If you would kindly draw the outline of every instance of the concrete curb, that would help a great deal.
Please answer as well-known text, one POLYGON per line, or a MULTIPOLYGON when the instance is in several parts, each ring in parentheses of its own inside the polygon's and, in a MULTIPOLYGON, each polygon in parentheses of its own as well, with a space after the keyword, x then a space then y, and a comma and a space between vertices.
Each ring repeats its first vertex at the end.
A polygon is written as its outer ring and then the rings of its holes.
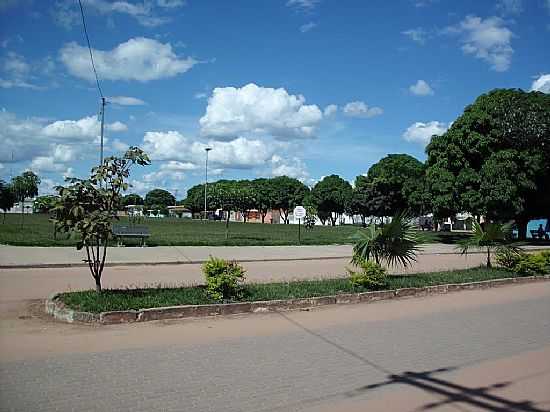
MULTIPOLYGON (((110 262, 105 263, 105 267, 134 266, 146 266, 169 265, 198 264, 202 264, 208 260, 206 259, 200 259, 198 260, 159 261, 157 262, 110 262)), ((344 259, 351 259, 351 255, 347 256, 338 256, 316 257, 271 258, 247 259, 239 259, 239 262, 249 263, 252 262, 274 262, 297 261, 335 260, 344 259)), ((43 263, 45 264, 13 265, 0 265, 0 269, 26 269, 49 268, 60 268, 83 267, 88 267, 88 263, 43 263)))
POLYGON ((76 322, 110 324, 115 324, 199 317, 248 313, 261 313, 285 311, 337 304, 371 303, 375 301, 427 296, 443 294, 465 290, 484 289, 515 284, 523 284, 550 280, 550 275, 496 279, 477 282, 437 285, 418 288, 407 288, 392 290, 377 291, 298 299, 245 302, 223 304, 189 305, 122 311, 102 312, 98 314, 77 311, 67 308, 58 298, 58 294, 51 295, 45 302, 45 311, 58 320, 70 323, 76 322))

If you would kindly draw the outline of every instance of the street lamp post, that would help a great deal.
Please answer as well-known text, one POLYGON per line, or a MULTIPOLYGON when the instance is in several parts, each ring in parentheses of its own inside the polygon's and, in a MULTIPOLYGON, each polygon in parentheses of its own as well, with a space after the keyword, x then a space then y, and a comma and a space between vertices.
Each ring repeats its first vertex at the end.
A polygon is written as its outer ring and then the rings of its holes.
POLYGON ((205 167, 205 177, 204 198, 204 218, 207 219, 207 193, 208 173, 208 152, 213 149, 209 147, 206 147, 205 150, 206 154, 205 167))

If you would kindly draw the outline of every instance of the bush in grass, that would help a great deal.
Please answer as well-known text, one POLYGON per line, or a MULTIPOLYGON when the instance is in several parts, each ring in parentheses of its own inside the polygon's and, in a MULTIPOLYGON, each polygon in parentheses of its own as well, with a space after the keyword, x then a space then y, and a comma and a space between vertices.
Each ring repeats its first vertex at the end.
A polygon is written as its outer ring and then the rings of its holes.
POLYGON ((542 252, 540 253, 528 254, 524 254, 512 268, 516 273, 528 276, 547 274, 550 272, 550 252, 542 252))
POLYGON ((245 270, 235 261, 229 261, 211 256, 202 266, 203 272, 206 278, 207 290, 208 295, 213 299, 225 302, 238 299, 242 292, 241 285, 245 278, 245 270))
POLYGON ((386 269, 379 264, 372 261, 365 260, 361 262, 358 262, 357 266, 362 270, 358 271, 354 271, 348 268, 347 270, 350 276, 350 281, 354 287, 361 287, 369 289, 380 289, 386 287, 388 284, 386 269))

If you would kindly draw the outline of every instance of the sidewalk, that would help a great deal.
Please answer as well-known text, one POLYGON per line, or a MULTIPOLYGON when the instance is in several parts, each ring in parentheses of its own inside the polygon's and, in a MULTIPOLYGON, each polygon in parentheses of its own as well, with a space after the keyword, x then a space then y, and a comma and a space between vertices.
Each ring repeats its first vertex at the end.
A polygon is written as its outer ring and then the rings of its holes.
MULTIPOLYGON (((181 264, 190 264, 203 263, 210 255, 226 259, 234 259, 240 262, 258 262, 308 260, 325 260, 350 258, 352 254, 352 245, 323 245, 321 246, 227 246, 213 247, 191 246, 127 247, 115 247, 109 248, 106 266, 135 265, 181 264)), ((73 247, 24 247, 0 245, 0 268, 15 268, 19 267, 28 268, 86 266, 83 260, 85 256, 85 251, 78 251, 73 247)), ((457 250, 454 245, 440 244, 429 244, 423 246, 420 254, 456 254, 457 250)), ((524 249, 532 250, 540 248, 529 246, 524 249)))

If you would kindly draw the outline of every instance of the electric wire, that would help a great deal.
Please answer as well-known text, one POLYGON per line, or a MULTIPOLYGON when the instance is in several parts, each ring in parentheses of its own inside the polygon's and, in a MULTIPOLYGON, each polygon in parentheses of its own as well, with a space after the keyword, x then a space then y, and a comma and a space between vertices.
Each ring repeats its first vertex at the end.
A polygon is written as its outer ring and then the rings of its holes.
POLYGON ((86 24, 84 11, 83 6, 81 0, 78 0, 78 1, 80 8, 83 26, 84 31, 88 47, 91 63, 95 78, 98 90, 101 98, 104 99, 104 95, 103 95, 95 65, 94 63, 93 54, 90 42, 86 24))

